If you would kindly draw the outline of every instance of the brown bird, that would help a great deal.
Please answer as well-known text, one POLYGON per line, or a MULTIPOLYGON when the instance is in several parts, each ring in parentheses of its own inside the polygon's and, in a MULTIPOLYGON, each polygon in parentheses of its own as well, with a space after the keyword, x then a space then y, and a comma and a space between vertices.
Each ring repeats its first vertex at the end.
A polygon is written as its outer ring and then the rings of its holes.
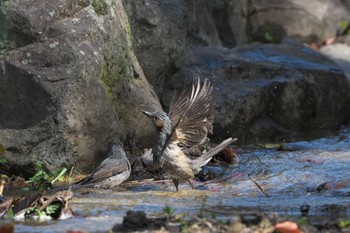
POLYGON ((123 148, 121 144, 114 144, 111 150, 108 154, 106 159, 102 161, 102 163, 96 168, 94 172, 93 172, 82 180, 78 181, 75 185, 92 186, 95 188, 112 188, 120 184, 129 178, 131 171, 131 166, 127 158, 123 148))
POLYGON ((206 79, 201 86, 199 77, 197 81, 192 83, 192 88, 182 93, 177 100, 172 100, 169 110, 169 114, 162 111, 157 111, 152 113, 145 111, 141 111, 149 117, 156 127, 158 132, 157 142, 153 149, 153 160, 158 170, 164 172, 167 176, 171 177, 177 190, 180 181, 189 181, 200 171, 202 166, 209 162, 213 156, 221 151, 228 145, 237 140, 230 138, 225 140, 221 144, 197 158, 193 159, 188 158, 183 150, 189 148, 202 144, 206 141, 208 133, 212 133, 213 127, 213 116, 211 112, 212 102, 213 87, 206 79))

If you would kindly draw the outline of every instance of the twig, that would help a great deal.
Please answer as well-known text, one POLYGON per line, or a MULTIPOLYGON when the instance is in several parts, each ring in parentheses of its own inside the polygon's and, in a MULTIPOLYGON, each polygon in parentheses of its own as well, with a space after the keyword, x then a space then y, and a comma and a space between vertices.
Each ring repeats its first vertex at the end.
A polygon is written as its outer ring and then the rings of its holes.
POLYGON ((50 204, 56 200, 56 194, 53 195, 48 197, 46 197, 47 199, 48 198, 45 202, 44 198, 45 200, 45 197, 43 196, 41 197, 42 201, 42 206, 39 208, 37 208, 41 211, 42 211, 50 205, 52 205, 50 204))
POLYGON ((255 180, 249 173, 248 175, 249 177, 253 182, 260 190, 266 197, 269 197, 268 193, 264 191, 264 190, 255 180))
POLYGON ((5 181, 1 179, 0 182, 0 195, 2 195, 4 189, 5 181))
POLYGON ((66 179, 66 183, 70 184, 68 183, 70 183, 70 179, 72 176, 72 174, 74 170, 75 166, 72 166, 72 167, 68 176, 66 179))
POLYGON ((121 186, 136 186, 149 184, 156 183, 163 183, 172 181, 169 179, 158 180, 155 180, 152 178, 149 179, 139 180, 130 181, 122 183, 121 186))

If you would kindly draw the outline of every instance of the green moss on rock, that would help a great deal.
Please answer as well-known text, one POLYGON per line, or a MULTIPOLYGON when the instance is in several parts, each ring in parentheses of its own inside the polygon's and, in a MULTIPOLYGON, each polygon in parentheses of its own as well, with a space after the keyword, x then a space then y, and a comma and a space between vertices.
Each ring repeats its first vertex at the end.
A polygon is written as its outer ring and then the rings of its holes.
POLYGON ((121 45, 116 45, 114 46, 106 46, 104 50, 103 70, 102 79, 102 80, 106 86, 110 89, 118 82, 120 78, 125 77, 131 77, 133 73, 132 64, 127 53, 126 49, 121 45))
POLYGON ((108 6, 104 0, 93 0, 92 2, 92 6, 94 9, 97 15, 106 15, 108 12, 108 6))
POLYGON ((122 103, 118 105, 119 101, 115 101, 119 91, 120 92, 123 91, 123 84, 122 79, 128 79, 133 77, 133 69, 132 62, 129 56, 128 50, 120 43, 122 42, 117 42, 112 44, 106 45, 103 50, 104 51, 103 68, 102 79, 101 79, 103 87, 104 87, 110 99, 114 106, 118 116, 123 123, 127 126, 131 121, 130 110, 125 108, 122 103))

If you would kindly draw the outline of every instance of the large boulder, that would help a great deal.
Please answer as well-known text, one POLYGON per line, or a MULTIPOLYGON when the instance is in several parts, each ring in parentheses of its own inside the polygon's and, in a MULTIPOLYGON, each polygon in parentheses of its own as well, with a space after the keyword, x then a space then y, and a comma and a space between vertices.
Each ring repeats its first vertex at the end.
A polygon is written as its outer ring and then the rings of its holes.
POLYGON ((214 83, 214 139, 220 140, 230 136, 238 137, 241 142, 251 142, 292 140, 311 132, 318 133, 322 131, 338 129, 350 119, 349 103, 350 97, 350 83, 342 71, 328 58, 301 45, 290 43, 276 45, 252 45, 240 46, 233 49, 228 49, 213 47, 194 47, 189 50, 185 63, 181 70, 168 81, 162 99, 163 103, 169 103, 174 91, 181 89, 184 84, 188 84, 193 77, 207 78, 214 83))
POLYGON ((188 29, 187 27, 188 40, 191 44, 195 44, 205 46, 209 45, 212 46, 221 46, 230 48, 238 45, 247 43, 248 39, 246 31, 248 16, 247 14, 249 5, 249 0, 238 0, 234 1, 228 0, 219 0, 215 1, 209 0, 202 0, 200 1, 185 1, 188 14, 188 29))
POLYGON ((8 161, 0 165, 2 172, 9 172, 13 174, 32 175, 35 169, 35 162, 39 161, 51 169, 76 164, 77 171, 91 171, 107 154, 112 142, 122 140, 132 151, 136 146, 151 146, 153 129, 146 118, 138 111, 142 108, 152 110, 161 108, 157 97, 145 78, 142 70, 133 52, 129 24, 121 1, 91 1, 70 1, 38 0, 34 1, 7 1, 4 10, 7 23, 8 40, 5 54, 0 67, 0 144, 6 148, 5 157, 8 161))
POLYGON ((163 88, 165 80, 178 70, 182 64, 184 56, 184 51, 186 39, 186 31, 187 27, 186 18, 186 9, 181 0, 148 0, 136 1, 124 0, 125 8, 129 17, 131 29, 133 36, 133 44, 134 50, 148 80, 154 87, 157 93, 161 92, 163 88))
POLYGON ((300 1, 302 0, 270 1, 254 0, 249 3, 247 15, 247 34, 251 41, 279 42, 286 36, 306 42, 312 42, 335 36, 338 25, 341 21, 349 21, 350 19, 349 11, 341 0, 318 0, 300 1))
POLYGON ((221 46, 230 48, 250 42, 259 42, 278 43, 285 37, 291 37, 306 42, 312 42, 335 36, 339 22, 350 21, 349 6, 349 1, 335 0, 312 0, 308 1, 296 0, 274 1, 254 0, 250 1, 244 0, 218 0, 214 1, 210 0, 202 0, 200 1, 185 1, 186 7, 188 14, 188 40, 190 43, 204 46, 221 46))
POLYGON ((350 46, 347 44, 346 44, 337 43, 333 44, 321 47, 320 52, 321 53, 327 56, 333 60, 337 63, 339 67, 341 67, 348 78, 350 81, 350 46))
POLYGON ((251 42, 260 42, 279 43, 285 37, 295 38, 304 42, 315 41, 334 36, 339 23, 350 20, 349 10, 346 6, 346 1, 318 0, 305 1, 293 0, 282 1, 242 0, 233 1, 229 0, 174 1, 170 0, 164 1, 149 0, 137 1, 124 0, 125 7, 130 20, 131 29, 133 36, 133 46, 136 54, 146 74, 147 78, 154 87, 158 95, 167 94, 168 89, 163 87, 166 80, 178 71, 186 57, 186 45, 199 46, 210 46, 230 48, 251 42))

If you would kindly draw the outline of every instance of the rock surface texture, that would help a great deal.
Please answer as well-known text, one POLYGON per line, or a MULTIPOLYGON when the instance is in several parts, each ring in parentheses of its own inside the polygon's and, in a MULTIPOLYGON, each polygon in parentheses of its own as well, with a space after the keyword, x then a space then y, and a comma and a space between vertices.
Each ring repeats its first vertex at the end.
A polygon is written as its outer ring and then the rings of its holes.
POLYGON ((337 67, 335 63, 326 57, 301 45, 289 43, 275 45, 250 45, 242 46, 231 49, 208 47, 194 47, 189 50, 184 64, 181 70, 177 73, 167 82, 166 91, 162 98, 163 102, 169 103, 171 97, 170 93, 180 89, 185 83, 189 83, 192 77, 198 76, 211 80, 214 84, 214 137, 222 139, 229 136, 235 135, 242 141, 248 142, 277 141, 290 140, 305 133, 339 129, 340 126, 348 122, 350 116, 349 112, 350 88, 349 82, 341 69, 337 67))
POLYGON ((269 1, 254 0, 249 2, 248 13, 247 29, 251 41, 279 42, 286 36, 301 40, 305 42, 312 42, 335 36, 338 23, 341 21, 349 21, 350 19, 349 10, 343 5, 345 1, 335 0, 314 0, 306 1, 298 0, 276 1, 277 0, 269 1))
POLYGON ((341 67, 348 78, 350 81, 350 45, 348 44, 344 44, 336 43, 334 44, 322 47, 320 50, 321 53, 327 56, 333 60, 337 63, 339 67, 341 67))
POLYGON ((69 166, 76 164, 78 170, 89 171, 106 156, 112 142, 121 140, 132 145, 137 141, 144 146, 151 142, 151 126, 147 127, 148 120, 139 112, 139 108, 156 109, 161 107, 152 87, 147 82, 131 47, 130 28, 121 1, 114 1, 110 4, 103 1, 93 1, 91 5, 82 1, 54 1, 8 1, 5 10, 10 42, 6 55, 2 61, 0 81, 0 142, 6 149, 5 158, 9 161, 1 166, 4 171, 9 170, 15 174, 23 172, 32 173, 35 167, 33 163, 38 160, 51 169, 61 166, 69 166))
POLYGON ((51 170, 64 165, 69 167, 75 164, 78 171, 89 172, 104 159, 114 142, 122 141, 131 162, 140 155, 139 150, 154 144, 155 134, 153 127, 140 110, 153 111, 167 106, 174 95, 195 76, 209 79, 215 84, 214 109, 215 116, 214 141, 232 136, 238 137, 241 142, 290 139, 305 132, 337 129, 349 121, 349 82, 340 69, 332 61, 321 55, 293 42, 271 45, 243 45, 249 42, 280 42, 284 36, 297 38, 306 43, 310 39, 321 39, 335 34, 337 22, 350 19, 349 12, 344 1, 318 0, 307 1, 289 0, 285 2, 253 0, 221 1, 142 0, 138 1, 124 0, 109 1, 105 0, 13 0, 0 2, 0 144, 7 149, 3 156, 8 162, 0 164, 0 172, 29 176, 35 173, 37 160, 51 170))
POLYGON ((164 82, 172 73, 174 73, 183 62, 186 38, 186 11, 185 7, 180 0, 170 0, 156 1, 152 0, 140 1, 136 1, 124 0, 125 7, 130 20, 130 24, 133 36, 133 47, 138 59, 139 59, 145 74, 150 83, 153 85, 158 94, 163 90, 164 82))

